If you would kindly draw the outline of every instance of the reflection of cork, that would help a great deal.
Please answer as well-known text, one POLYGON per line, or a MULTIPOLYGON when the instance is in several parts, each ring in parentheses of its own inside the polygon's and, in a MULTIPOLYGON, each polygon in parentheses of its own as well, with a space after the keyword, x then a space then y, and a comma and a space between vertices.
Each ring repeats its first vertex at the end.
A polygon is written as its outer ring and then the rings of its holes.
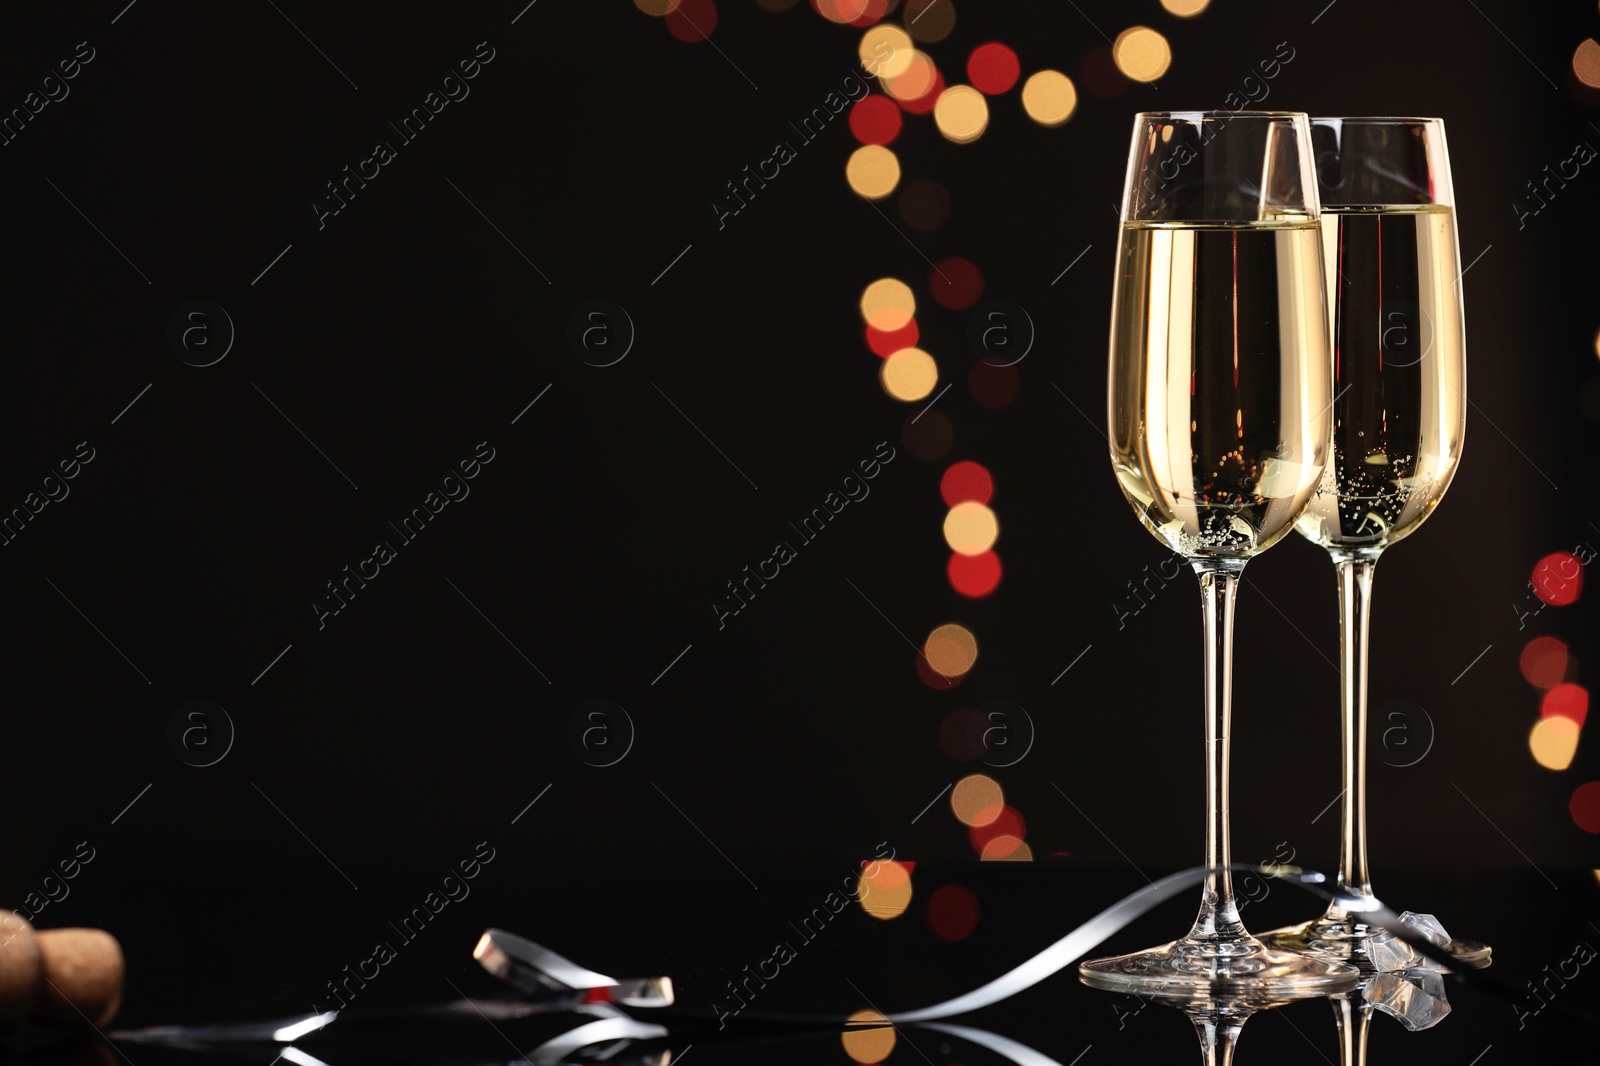
POLYGON ((103 1027, 112 1020, 120 1004, 125 965, 118 941, 104 930, 77 928, 37 931, 16 913, 0 909, 0 1026, 10 1026, 29 1019, 70 1025, 103 1027))

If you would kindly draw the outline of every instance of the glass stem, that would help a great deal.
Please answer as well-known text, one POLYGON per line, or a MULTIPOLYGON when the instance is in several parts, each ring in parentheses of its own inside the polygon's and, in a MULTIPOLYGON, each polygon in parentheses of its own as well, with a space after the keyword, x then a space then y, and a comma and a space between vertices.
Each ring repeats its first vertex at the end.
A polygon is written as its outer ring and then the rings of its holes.
MULTIPOLYGON (((1336 888, 1367 899, 1372 896, 1367 862, 1365 797, 1367 741, 1367 684, 1369 619, 1372 582, 1377 556, 1335 553, 1333 559, 1336 569, 1340 611, 1341 735, 1342 773, 1340 858, 1336 888)), ((1335 903, 1330 907, 1329 918, 1344 919, 1345 912, 1335 903)))
POLYGON ((1367 1036, 1373 1009, 1361 999, 1361 993, 1331 998, 1340 1050, 1340 1066, 1367 1066, 1367 1036))
POLYGON ((1200 1040, 1203 1066, 1231 1066, 1244 1018, 1234 1014, 1196 1012, 1189 1015, 1200 1040))
POLYGON ((1200 583, 1204 625, 1205 729, 1207 754, 1206 777, 1206 824, 1205 863, 1209 870, 1205 881, 1200 912, 1190 933, 1190 939, 1231 939, 1246 935, 1237 910, 1230 869, 1229 776, 1229 736, 1233 622, 1237 583, 1245 562, 1241 560, 1202 559, 1191 561, 1200 583))

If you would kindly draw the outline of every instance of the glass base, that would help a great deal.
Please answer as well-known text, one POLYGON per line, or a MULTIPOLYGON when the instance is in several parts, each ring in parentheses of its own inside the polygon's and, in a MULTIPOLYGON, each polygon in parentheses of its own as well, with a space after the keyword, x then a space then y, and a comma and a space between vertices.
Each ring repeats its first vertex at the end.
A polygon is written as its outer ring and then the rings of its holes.
MULTIPOLYGON (((1261 940, 1271 947, 1324 959, 1351 963, 1367 974, 1429 968, 1449 973, 1450 968, 1432 959, 1389 930, 1369 924, 1358 915, 1325 916, 1310 922, 1261 934, 1261 940)), ((1489 966, 1492 960, 1492 948, 1478 941, 1448 938, 1438 946, 1463 968, 1480 969, 1489 966)))
POLYGON ((1079 967, 1081 981, 1092 987, 1150 997, 1197 1000, 1225 998, 1252 1005, 1277 1003, 1304 993, 1334 993, 1353 989, 1362 978, 1359 969, 1339 960, 1300 954, 1268 946, 1249 934, 1228 938, 1199 938, 1191 936, 1148 951, 1084 962, 1079 967))

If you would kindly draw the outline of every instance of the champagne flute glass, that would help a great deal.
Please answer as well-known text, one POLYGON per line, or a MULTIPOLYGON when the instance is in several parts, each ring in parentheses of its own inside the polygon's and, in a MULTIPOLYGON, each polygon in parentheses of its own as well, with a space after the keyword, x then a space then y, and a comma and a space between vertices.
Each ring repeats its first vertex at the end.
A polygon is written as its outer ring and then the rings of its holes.
MULTIPOLYGON (((1434 118, 1346 117, 1310 119, 1319 183, 1326 286, 1333 295, 1331 325, 1334 356, 1333 441, 1321 485, 1297 524, 1299 532, 1328 551, 1335 567, 1340 609, 1342 747, 1341 840, 1337 887, 1343 895, 1316 921, 1263 936, 1280 947, 1353 958, 1366 969, 1400 969, 1429 962, 1403 941, 1365 921, 1362 913, 1377 903, 1368 874, 1365 799, 1368 621, 1374 568, 1382 551, 1414 532, 1433 511, 1455 474, 1465 426, 1465 358, 1458 243, 1444 123, 1434 118)), ((1430 916, 1407 917, 1464 963, 1487 966, 1490 949, 1474 942, 1452 941, 1430 916)))
POLYGON ((1119 485, 1145 528, 1188 561, 1200 580, 1204 621, 1207 876, 1198 917, 1188 935, 1159 949, 1082 963, 1079 974, 1088 985, 1135 993, 1198 997, 1238 991, 1336 990, 1354 985, 1359 973, 1351 966, 1267 947, 1246 931, 1238 915, 1229 864, 1228 786, 1232 627, 1237 580, 1247 561, 1286 535, 1320 483, 1329 439, 1330 365, 1317 199, 1307 119, 1301 112, 1147 112, 1136 116, 1124 194, 1111 334, 1108 403, 1112 463, 1119 485))

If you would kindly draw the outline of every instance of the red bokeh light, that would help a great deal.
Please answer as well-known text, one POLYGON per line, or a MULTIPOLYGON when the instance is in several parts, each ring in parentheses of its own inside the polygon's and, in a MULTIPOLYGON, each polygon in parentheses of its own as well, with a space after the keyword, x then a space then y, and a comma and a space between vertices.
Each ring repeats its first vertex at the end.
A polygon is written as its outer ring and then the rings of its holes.
POLYGON ((935 69, 933 81, 928 90, 921 96, 911 100, 900 100, 900 106, 907 112, 913 114, 926 114, 932 111, 939 97, 946 87, 942 72, 935 69))
POLYGON ((850 109, 849 124, 853 136, 863 144, 888 145, 900 134, 903 119, 900 108, 886 96, 881 94, 872 94, 863 98, 850 109))
POLYGON ((830 21, 838 23, 850 23, 866 14, 871 8, 870 0, 810 0, 813 10, 830 21))
POLYGON ((677 6, 665 16, 664 22, 674 37, 687 43, 696 43, 707 39, 718 23, 718 13, 714 0, 679 0, 677 6))
POLYGON ((976 895, 965 886, 952 884, 940 887, 929 897, 926 914, 929 926, 936 936, 945 941, 953 942, 963 940, 972 933, 979 919, 979 907, 976 895))
POLYGON ((1533 638, 1525 647, 1520 656, 1519 664, 1526 681, 1539 688, 1548 689, 1561 683, 1566 673, 1568 661, 1568 649, 1566 644, 1558 638, 1547 636, 1533 638))
POLYGON ((1020 77, 1020 63, 1014 51, 1006 45, 994 42, 976 47, 968 58, 966 69, 970 83, 981 92, 990 95, 1002 94, 1010 90, 1020 77))
POLYGON ((869 347, 876 355, 884 358, 904 348, 915 346, 919 338, 919 329, 914 318, 903 327, 897 330, 881 330, 869 324, 866 328, 866 340, 869 347))
POLYGON ((1578 787, 1574 792, 1569 803, 1569 811, 1574 821, 1581 829, 1592 834, 1600 834, 1600 781, 1592 781, 1578 787))
POLYGON ((992 550, 973 556, 953 552, 947 564, 947 576, 952 586, 960 595, 975 599, 987 596, 997 587, 1002 576, 1002 568, 998 555, 992 550))
POLYGON ((985 716, 971 706, 960 706, 947 713, 941 723, 939 733, 941 747, 951 757, 961 761, 971 761, 987 753, 983 737, 990 725, 985 716))
POLYGON ((1532 582, 1535 595, 1545 603, 1554 606, 1566 606, 1576 601, 1581 593, 1583 574, 1583 563, 1572 553, 1563 551, 1552 553, 1539 560, 1533 569, 1532 582))
POLYGON ((1020 390, 1020 375, 1014 366, 992 364, 983 359, 973 365, 968 375, 968 390, 974 401, 986 409, 999 410, 1014 402, 1020 390))
POLYGON ((983 276, 977 266, 964 258, 951 256, 937 262, 929 275, 929 288, 936 301, 945 307, 954 310, 965 310, 977 303, 983 292, 984 286, 983 276))
POLYGON ((992 476, 986 468, 975 461, 964 460, 951 465, 941 478, 940 487, 941 496, 948 507, 953 507, 960 503, 972 501, 987 505, 992 498, 994 489, 992 476))
POLYGON ((1005 804, 994 819, 982 825, 975 825, 969 828, 969 841, 975 852, 981 855, 986 847, 997 838, 1008 836, 1020 839, 1025 836, 1026 825, 1022 815, 1013 807, 1005 804))
POLYGON ((1103 46, 1089 52, 1080 68, 1080 82, 1090 94, 1103 99, 1113 98, 1125 92, 1133 83, 1118 70, 1110 46, 1103 46))
POLYGON ((1563 716, 1573 720, 1581 727, 1586 719, 1589 697, 1587 690, 1579 684, 1563 683, 1551 688, 1545 695, 1541 704, 1541 717, 1563 716))

